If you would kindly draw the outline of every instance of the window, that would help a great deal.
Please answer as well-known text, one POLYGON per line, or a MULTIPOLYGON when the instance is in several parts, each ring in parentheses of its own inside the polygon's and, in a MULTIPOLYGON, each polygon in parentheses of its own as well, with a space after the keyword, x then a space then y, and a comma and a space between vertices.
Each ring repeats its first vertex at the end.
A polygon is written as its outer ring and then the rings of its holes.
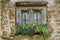
POLYGON ((20 7, 19 9, 18 7, 17 16, 17 21, 21 23, 19 24, 24 24, 35 23, 42 24, 40 23, 45 24, 46 22, 46 10, 45 12, 46 8, 42 7, 41 8, 39 7, 20 7))
POLYGON ((34 19, 33 17, 35 23, 41 23, 41 17, 40 19, 41 15, 41 10, 33 10, 33 12, 34 16, 33 14, 34 19))
POLYGON ((22 24, 28 24, 29 22, 29 11, 27 10, 21 10, 22 16, 22 24))

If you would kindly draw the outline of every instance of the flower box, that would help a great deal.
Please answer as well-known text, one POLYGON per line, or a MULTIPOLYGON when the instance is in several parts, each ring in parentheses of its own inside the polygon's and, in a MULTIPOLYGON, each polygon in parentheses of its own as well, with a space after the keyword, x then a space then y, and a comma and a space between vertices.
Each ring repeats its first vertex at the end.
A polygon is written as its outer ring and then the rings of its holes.
POLYGON ((41 24, 34 23, 30 24, 26 24, 20 25, 17 24, 15 28, 12 32, 13 33, 16 35, 26 35, 30 36, 39 35, 43 36, 44 39, 49 37, 51 34, 51 30, 47 25, 41 24))

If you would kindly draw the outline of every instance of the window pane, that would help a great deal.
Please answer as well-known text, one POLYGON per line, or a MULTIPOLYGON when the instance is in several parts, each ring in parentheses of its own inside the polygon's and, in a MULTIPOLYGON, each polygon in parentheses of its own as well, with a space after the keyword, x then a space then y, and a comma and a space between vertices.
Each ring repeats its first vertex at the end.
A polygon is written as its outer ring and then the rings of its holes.
POLYGON ((22 15, 22 24, 28 24, 29 22, 29 14, 28 10, 23 10, 21 11, 22 15))
POLYGON ((40 13, 36 13, 38 14, 38 19, 41 19, 41 14, 40 13))
POLYGON ((34 19, 36 19, 36 13, 34 13, 34 19))
POLYGON ((35 23, 40 23, 41 21, 41 12, 38 10, 34 10, 34 16, 33 14, 34 20, 35 23))

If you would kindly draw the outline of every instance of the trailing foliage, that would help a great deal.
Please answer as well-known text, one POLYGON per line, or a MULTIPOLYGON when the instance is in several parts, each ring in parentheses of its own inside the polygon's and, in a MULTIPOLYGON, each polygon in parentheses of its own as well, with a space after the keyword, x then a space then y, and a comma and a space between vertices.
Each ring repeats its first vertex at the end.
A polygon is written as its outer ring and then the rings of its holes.
POLYGON ((17 25, 16 26, 14 31, 15 35, 31 35, 29 36, 34 35, 42 35, 44 39, 44 40, 49 37, 50 37, 51 33, 51 32, 50 28, 46 25, 40 24, 40 25, 36 23, 31 23, 33 24, 29 24, 17 25))

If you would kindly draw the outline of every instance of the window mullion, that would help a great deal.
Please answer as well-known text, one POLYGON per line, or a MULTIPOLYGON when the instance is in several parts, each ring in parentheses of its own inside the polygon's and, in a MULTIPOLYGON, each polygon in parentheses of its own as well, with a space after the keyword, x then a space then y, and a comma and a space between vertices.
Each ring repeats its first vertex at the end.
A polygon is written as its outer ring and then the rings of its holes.
POLYGON ((36 12, 36 21, 38 24, 38 14, 36 12))
POLYGON ((30 9, 30 23, 34 22, 33 21, 33 11, 34 10, 30 9))
POLYGON ((26 24, 26 15, 24 15, 25 20, 24 18, 24 24, 26 24))

